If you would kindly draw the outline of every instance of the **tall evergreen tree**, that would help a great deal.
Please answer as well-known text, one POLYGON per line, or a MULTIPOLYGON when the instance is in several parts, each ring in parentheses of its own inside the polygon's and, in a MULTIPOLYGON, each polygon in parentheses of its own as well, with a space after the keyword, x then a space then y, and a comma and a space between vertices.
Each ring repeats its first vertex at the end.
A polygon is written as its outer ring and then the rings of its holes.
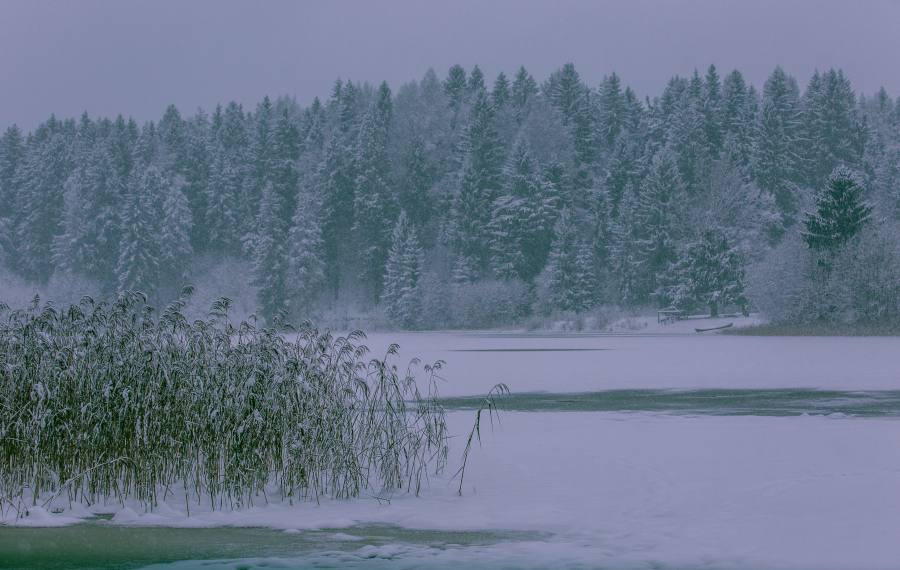
POLYGON ((475 65, 469 75, 467 85, 467 94, 470 99, 473 99, 478 96, 486 93, 486 86, 483 73, 477 65, 475 65))
POLYGON ((183 191, 184 185, 183 179, 179 177, 168 182, 162 201, 162 226, 157 237, 160 244, 160 275, 163 288, 173 292, 178 291, 185 283, 188 276, 193 250, 190 237, 193 224, 192 214, 188 200, 183 191))
POLYGON ((282 194, 276 190, 271 182, 264 188, 256 223, 258 230, 254 243, 253 260, 254 277, 253 283, 257 289, 257 300, 262 315, 271 325, 277 317, 288 314, 288 281, 289 261, 287 253, 288 245, 286 238, 287 228, 283 215, 284 209, 282 194))
POLYGON ((660 278, 676 258, 677 234, 683 223, 683 212, 686 195, 674 157, 665 151, 655 156, 650 172, 638 191, 629 192, 623 205, 623 213, 616 227, 617 243, 614 253, 614 268, 620 282, 623 300, 629 304, 647 303, 656 294, 660 278))
POLYGON ((268 169, 270 182, 274 191, 278 194, 279 202, 281 208, 280 215, 283 223, 287 225, 290 221, 296 208, 299 179, 298 162, 300 150, 300 142, 299 131, 287 108, 284 108, 278 115, 272 134, 272 146, 268 169))
POLYGON ((722 105, 722 87, 718 73, 714 65, 710 65, 704 78, 702 97, 702 111, 706 148, 713 159, 717 158, 723 144, 722 105))
POLYGON ((390 242, 389 228, 391 227, 393 198, 390 181, 391 171, 387 148, 393 111, 392 96, 386 83, 382 83, 374 103, 361 125, 356 152, 356 176, 353 208, 355 212, 353 231, 357 246, 358 262, 362 284, 374 300, 379 298, 384 266, 390 242))
POLYGON ((504 108, 509 101, 510 97, 510 84, 505 74, 501 72, 498 75, 494 83, 491 94, 492 102, 496 110, 504 108))
POLYGON ((130 291, 140 291, 146 294, 153 300, 159 301, 158 288, 161 284, 161 265, 164 253, 163 244, 160 239, 164 217, 163 202, 169 183, 162 172, 155 166, 147 165, 135 171, 129 183, 122 216, 121 238, 116 269, 119 292, 130 291))
POLYGON ((405 152, 398 193, 398 202, 408 214, 413 224, 420 228, 426 226, 430 221, 433 207, 429 191, 434 183, 435 173, 435 168, 430 162, 426 153, 423 140, 419 137, 414 137, 405 152))
POLYGON ((847 167, 838 167, 832 173, 825 188, 817 196, 815 212, 808 213, 804 221, 803 239, 811 249, 829 254, 834 254, 861 230, 871 217, 871 207, 862 197, 862 188, 857 176, 847 167))
POLYGON ((17 172, 23 159, 25 148, 21 133, 17 126, 13 125, 6 130, 0 140, 0 204, 6 204, 7 206, 0 215, 0 264, 11 264, 15 247, 14 230, 20 198, 19 193, 17 172))
POLYGON ((524 120, 528 106, 539 91, 537 83, 524 67, 520 67, 515 76, 511 89, 511 101, 514 108, 514 116, 519 124, 524 120))
POLYGON ((392 233, 392 244, 386 262, 384 278, 384 288, 381 296, 388 318, 393 322, 405 328, 412 328, 420 319, 421 301, 420 283, 424 262, 424 254, 418 240, 415 228, 407 216, 405 211, 401 211, 392 233))
POLYGON ((454 204, 454 241, 457 252, 477 274, 486 269, 489 256, 489 241, 487 233, 491 215, 491 205, 500 191, 503 161, 502 146, 495 129, 493 108, 485 93, 475 99, 470 115, 470 121, 466 133, 464 166, 459 191, 454 204))
POLYGON ((502 193, 494 202, 489 229, 490 234, 491 264, 494 273, 503 278, 519 278, 529 281, 540 272, 546 262, 558 209, 558 198, 553 185, 542 178, 540 169, 533 159, 525 142, 519 141, 514 149, 504 170, 502 193))
POLYGON ((465 70, 459 65, 454 65, 449 69, 447 77, 443 83, 444 92, 455 117, 461 112, 466 97, 467 79, 465 70))
POLYGON ((41 282, 46 281, 53 272, 52 254, 54 239, 62 219, 64 208, 64 185, 72 169, 69 141, 60 123, 52 117, 50 121, 41 126, 31 139, 21 165, 17 170, 16 180, 19 195, 14 230, 16 246, 13 250, 11 265, 24 277, 41 282))
POLYGON ((748 87, 741 73, 735 70, 727 75, 723 84, 722 111, 723 148, 729 161, 739 166, 744 176, 749 176, 754 144, 756 139, 756 120, 758 112, 758 106, 757 95, 752 86, 748 87))
POLYGON ((625 127, 626 117, 628 112, 627 105, 618 75, 614 73, 603 79, 599 89, 598 112, 598 127, 600 131, 600 139, 602 144, 607 151, 611 150, 625 127))
POLYGON ((554 230, 555 236, 550 252, 546 270, 551 304, 555 309, 574 311, 586 310, 594 304, 596 282, 593 276, 593 262, 590 246, 579 237, 577 229, 568 211, 563 210, 554 230))
POLYGON ((56 267, 72 274, 84 275, 95 279, 109 291, 115 290, 117 283, 117 267, 121 237, 123 197, 120 193, 124 183, 120 181, 108 147, 104 145, 99 145, 82 159, 82 163, 68 178, 64 186, 64 210, 59 233, 56 237, 54 247, 54 260, 56 267))
POLYGON ((715 232, 706 232, 699 241, 689 245, 683 256, 671 269, 669 278, 672 282, 663 296, 675 306, 684 310, 691 310, 705 306, 709 308, 710 316, 717 317, 722 306, 729 305, 739 305, 745 313, 747 300, 744 296, 744 276, 743 261, 735 249, 730 246, 724 236, 715 232))
POLYGON ((713 122, 713 113, 707 111, 704 96, 704 84, 696 70, 687 87, 676 101, 667 138, 668 147, 676 159, 680 177, 687 191, 692 194, 698 193, 704 185, 714 154, 712 142, 708 137, 711 131, 716 131, 717 127, 709 125, 713 122))
POLYGON ((288 241, 288 290, 291 311, 294 315, 308 317, 311 310, 325 283, 325 265, 323 245, 319 220, 319 209, 314 196, 308 195, 301 197, 292 220, 288 241))
POLYGON ((801 147, 799 94, 796 82, 778 66, 765 83, 759 119, 757 142, 754 149, 753 168, 754 176, 760 188, 773 195, 786 225, 791 225, 797 209, 797 185, 802 181, 802 165, 799 153, 801 147))
POLYGON ((832 69, 822 75, 816 72, 810 81, 803 98, 803 124, 806 173, 806 182, 811 187, 821 187, 835 167, 842 165, 852 168, 860 168, 865 147, 865 134, 864 127, 857 115, 856 98, 849 81, 842 72, 832 69))
POLYGON ((185 184, 183 190, 188 202, 194 223, 191 227, 191 240, 192 248, 198 252, 206 250, 209 244, 206 221, 209 213, 208 201, 209 195, 212 136, 210 123, 208 115, 201 110, 187 122, 187 141, 186 156, 184 162, 184 179, 185 184))
POLYGON ((248 179, 247 183, 254 202, 258 203, 261 199, 262 191, 266 184, 270 182, 273 171, 273 129, 275 121, 275 112, 269 96, 265 96, 257 107, 252 119, 252 130, 249 136, 248 179))

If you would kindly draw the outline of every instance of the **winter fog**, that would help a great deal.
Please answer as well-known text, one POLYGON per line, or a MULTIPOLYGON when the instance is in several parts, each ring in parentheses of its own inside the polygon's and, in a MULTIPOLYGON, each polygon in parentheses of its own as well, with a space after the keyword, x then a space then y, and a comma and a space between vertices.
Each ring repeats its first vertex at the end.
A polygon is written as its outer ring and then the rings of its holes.
POLYGON ((892 568, 900 558, 900 339, 900 2, 575 1, 345 2, 61 2, 0 2, 0 405, 0 568, 484 567, 489 568, 892 568))

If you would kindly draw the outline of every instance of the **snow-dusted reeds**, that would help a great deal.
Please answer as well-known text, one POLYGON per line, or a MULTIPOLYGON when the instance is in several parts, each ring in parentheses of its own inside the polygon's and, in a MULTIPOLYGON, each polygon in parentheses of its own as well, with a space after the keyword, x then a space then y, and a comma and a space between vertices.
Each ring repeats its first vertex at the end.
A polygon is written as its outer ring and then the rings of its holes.
POLYGON ((272 500, 315 500, 321 497, 351 498, 371 488, 373 493, 401 489, 417 492, 430 473, 443 470, 447 457, 446 423, 433 387, 439 364, 422 367, 428 383, 422 392, 410 369, 400 371, 386 360, 397 350, 393 345, 383 360, 368 360, 361 332, 341 338, 304 326, 292 341, 271 329, 244 322, 234 327, 227 318, 228 299, 215 302, 208 320, 189 323, 182 314, 184 300, 175 302, 157 317, 141 294, 132 292, 108 304, 88 298, 63 310, 34 302, 30 309, 2 314, 0 325, 0 510, 24 516, 31 504, 48 508, 137 500, 147 510, 164 501, 178 501, 189 512, 196 503, 212 509, 237 508, 272 500))

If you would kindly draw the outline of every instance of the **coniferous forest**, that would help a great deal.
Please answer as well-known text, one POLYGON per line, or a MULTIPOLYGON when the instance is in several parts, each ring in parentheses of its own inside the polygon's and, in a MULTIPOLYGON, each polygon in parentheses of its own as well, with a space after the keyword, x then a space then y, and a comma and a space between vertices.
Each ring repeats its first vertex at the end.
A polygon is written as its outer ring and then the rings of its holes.
POLYGON ((900 106, 888 93, 858 94, 840 70, 818 71, 803 84, 777 67, 761 87, 750 85, 737 70, 721 76, 714 66, 687 77, 672 77, 661 94, 641 99, 613 73, 594 86, 585 82, 571 63, 540 80, 524 69, 488 78, 478 69, 453 66, 442 77, 433 71, 396 89, 338 79, 329 95, 304 106, 289 98, 263 99, 252 109, 233 102, 189 113, 170 105, 158 120, 142 124, 125 117, 50 118, 31 132, 6 128, 0 146, 0 279, 42 287, 74 283, 103 297, 139 289, 158 305, 176 297, 185 283, 203 284, 212 274, 245 292, 262 318, 314 319, 340 310, 378 316, 397 328, 490 327, 542 316, 585 313, 605 307, 640 308, 672 307, 691 312, 760 311, 773 321, 883 323, 900 316, 900 106))

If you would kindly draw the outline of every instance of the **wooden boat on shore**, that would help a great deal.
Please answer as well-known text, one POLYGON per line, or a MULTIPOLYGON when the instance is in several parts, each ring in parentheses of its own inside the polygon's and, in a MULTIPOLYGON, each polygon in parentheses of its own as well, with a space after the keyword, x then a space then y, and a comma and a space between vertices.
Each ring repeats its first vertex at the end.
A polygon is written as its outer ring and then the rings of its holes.
POLYGON ((729 328, 733 326, 733 323, 727 323, 727 324, 715 327, 705 328, 695 328, 695 331, 698 333, 720 330, 729 328))

